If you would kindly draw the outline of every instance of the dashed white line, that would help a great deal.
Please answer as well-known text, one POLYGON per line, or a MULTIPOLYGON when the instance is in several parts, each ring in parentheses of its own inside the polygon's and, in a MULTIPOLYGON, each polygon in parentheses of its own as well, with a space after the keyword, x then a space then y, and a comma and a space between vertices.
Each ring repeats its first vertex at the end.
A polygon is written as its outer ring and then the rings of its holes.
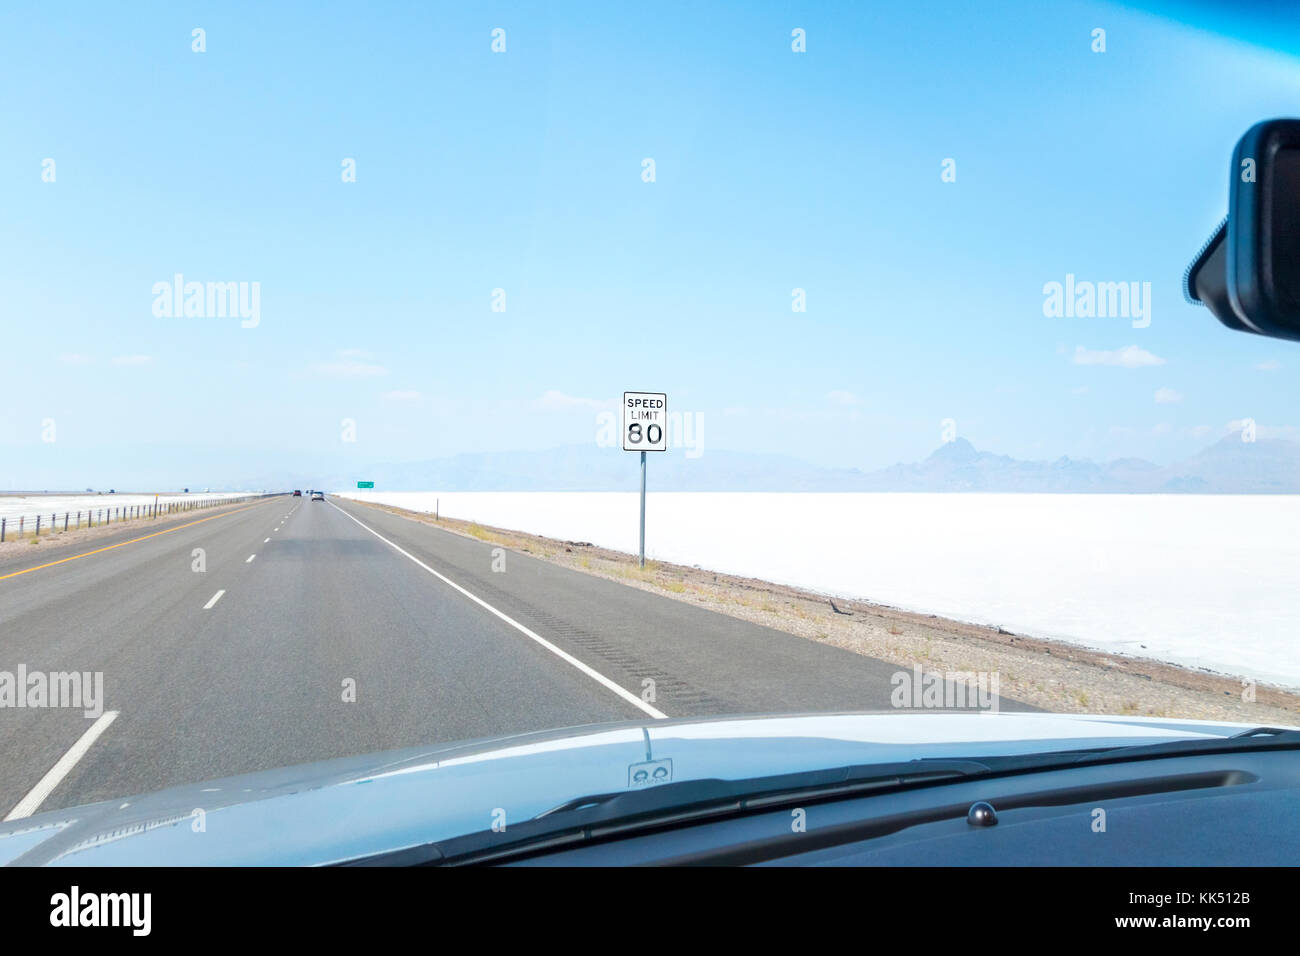
POLYGON ((332 506, 370 533, 426 571, 540 645, 652 717, 665 720, 668 716, 626 689, 494 607, 423 562, 340 507, 330 502, 332 506))
POLYGON ((246 563, 250 563, 255 559, 256 555, 257 554, 252 554, 246 559, 246 563))
POLYGON ((219 589, 213 596, 203 607, 204 610, 211 609, 220 599, 225 593, 225 589, 219 589))
POLYGON ((119 711, 106 711, 95 721, 34 787, 8 814, 3 820, 8 821, 24 818, 32 815, 79 761, 98 738, 118 716, 119 711))
POLYGON ((271 540, 270 537, 268 537, 264 539, 264 543, 268 543, 271 540))

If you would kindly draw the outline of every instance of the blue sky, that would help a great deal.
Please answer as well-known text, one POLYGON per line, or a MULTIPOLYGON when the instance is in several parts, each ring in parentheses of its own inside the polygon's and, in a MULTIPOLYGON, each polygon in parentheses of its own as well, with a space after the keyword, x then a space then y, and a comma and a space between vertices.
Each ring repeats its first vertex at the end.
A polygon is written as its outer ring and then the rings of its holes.
POLYGON ((1228 332, 1179 293, 1181 271, 1226 210, 1227 162, 1237 137, 1259 119, 1296 112, 1300 60, 1154 13, 1106 3, 996 4, 563 4, 185 4, 73 5, 0 11, 0 263, 4 367, 0 416, 0 487, 60 487, 205 474, 250 474, 595 441, 596 415, 626 388, 668 391, 673 409, 703 415, 705 448, 785 453, 826 465, 870 468, 925 456, 939 444, 943 418, 978 447, 1026 458, 1143 456, 1163 463, 1193 453, 1248 416, 1265 436, 1298 437, 1295 345, 1228 332), (1043 285, 1071 273, 1082 280, 1151 283, 1151 326, 1136 330, 1126 318, 1045 318, 1043 285), (188 280, 260 282, 260 320, 155 316, 153 286, 180 273, 188 280), (1148 365, 1077 364, 1079 356, 1141 355, 1148 365), (806 30, 807 53, 791 52, 792 29, 806 30), (792 289, 806 289, 807 312, 792 312, 792 289), (1091 51, 1093 28, 1106 29, 1106 53, 1091 51), (356 159, 356 183, 341 181, 343 159, 356 159), (193 28, 206 31, 206 53, 191 51, 193 28), (492 29, 506 30, 506 52, 492 52, 492 29), (343 418, 356 421, 356 442, 341 441, 343 418), (956 182, 940 180, 946 158, 956 160, 956 182), (642 159, 655 160, 655 182, 642 181, 642 159), (42 182, 42 160, 53 158, 56 181, 42 182), (491 311, 496 288, 505 289, 506 312, 491 311))

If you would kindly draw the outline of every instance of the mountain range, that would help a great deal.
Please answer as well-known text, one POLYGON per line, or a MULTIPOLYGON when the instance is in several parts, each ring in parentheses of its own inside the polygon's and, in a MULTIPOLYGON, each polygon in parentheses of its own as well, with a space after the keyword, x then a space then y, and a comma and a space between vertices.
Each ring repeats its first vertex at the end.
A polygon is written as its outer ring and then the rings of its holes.
MULTIPOLYGON (((1300 442, 1274 438, 1245 443, 1233 433, 1185 460, 1164 467, 1139 458, 1123 458, 1102 462, 1064 457, 1051 461, 1028 461, 979 450, 962 437, 944 444, 923 460, 873 471, 822 468, 789 456, 714 451, 689 459, 680 451, 649 455, 648 487, 656 491, 1130 493, 1300 494, 1300 442)), ((464 454, 418 462, 376 463, 357 472, 305 478, 301 484, 337 490, 355 488, 357 480, 373 480, 377 490, 516 491, 627 491, 639 488, 639 459, 618 449, 582 445, 535 451, 464 454)), ((273 486, 283 482, 243 481, 243 487, 273 486)))

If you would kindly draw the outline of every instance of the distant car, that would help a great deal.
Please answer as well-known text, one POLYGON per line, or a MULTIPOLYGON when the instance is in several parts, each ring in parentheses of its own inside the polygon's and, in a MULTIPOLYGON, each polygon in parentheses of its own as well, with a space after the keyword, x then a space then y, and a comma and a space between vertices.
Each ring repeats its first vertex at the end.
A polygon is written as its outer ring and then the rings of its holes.
POLYGON ((324 501, 324 494, 319 491, 313 491, 311 495, 311 500, 314 501, 321 500, 319 501, 324 501))
POLYGON ((302 496, 302 491, 300 490, 294 490, 292 494, 293 496, 300 497, 302 496))

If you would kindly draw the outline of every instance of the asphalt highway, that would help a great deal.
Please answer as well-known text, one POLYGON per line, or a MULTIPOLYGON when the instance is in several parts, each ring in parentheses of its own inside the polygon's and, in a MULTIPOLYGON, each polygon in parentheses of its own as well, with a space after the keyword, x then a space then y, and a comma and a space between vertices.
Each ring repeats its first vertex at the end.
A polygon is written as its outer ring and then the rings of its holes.
POLYGON ((283 496, 164 526, 159 534, 121 531, 108 549, 98 542, 55 555, 0 567, 0 674, 102 673, 103 696, 90 716, 75 707, 0 706, 0 814, 14 817, 198 781, 365 752, 608 721, 727 714, 890 709, 891 677, 898 667, 512 552, 501 563, 492 546, 353 502, 283 496))

